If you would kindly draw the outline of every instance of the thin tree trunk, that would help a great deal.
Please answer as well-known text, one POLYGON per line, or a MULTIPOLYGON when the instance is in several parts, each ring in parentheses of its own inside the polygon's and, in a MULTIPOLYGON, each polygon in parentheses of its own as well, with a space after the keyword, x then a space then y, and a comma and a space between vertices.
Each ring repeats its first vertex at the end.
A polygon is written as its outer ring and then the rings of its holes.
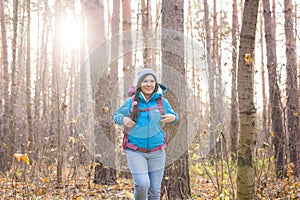
POLYGON ((256 141, 255 140, 255 116, 256 110, 253 99, 254 95, 253 89, 254 87, 254 65, 253 61, 255 44, 256 27, 259 4, 259 0, 255 0, 251 1, 245 1, 240 39, 240 46, 238 66, 238 85, 237 83, 238 91, 239 110, 240 124, 240 133, 238 149, 237 179, 237 199, 254 199, 255 191, 255 180, 253 160, 256 141))
POLYGON ((30 55, 31 49, 31 45, 30 43, 31 39, 30 35, 31 31, 30 25, 31 21, 31 18, 30 13, 31 13, 30 9, 30 5, 31 1, 29 0, 27 0, 27 16, 28 20, 27 25, 27 50, 26 69, 26 86, 27 112, 27 123, 28 129, 27 127, 28 133, 28 149, 30 153, 32 151, 33 143, 33 127, 32 123, 31 104, 32 106, 31 97, 31 53, 30 55))
POLYGON ((264 0, 263 3, 264 13, 265 31, 265 35, 267 54, 267 63, 269 82, 269 101, 271 112, 271 119, 272 123, 271 128, 272 135, 274 135, 272 142, 274 146, 275 151, 275 155, 276 173, 278 177, 282 177, 283 173, 283 168, 285 163, 284 154, 284 132, 282 114, 280 99, 281 99, 280 90, 278 85, 276 67, 277 69, 276 45, 274 21, 272 20, 269 0, 264 0))
POLYGON ((60 87, 61 87, 59 82, 60 78, 60 74, 61 54, 60 38, 61 30, 61 18, 62 13, 61 0, 56 0, 55 3, 55 28, 53 48, 53 66, 52 71, 53 75, 52 80, 53 91, 52 96, 52 101, 54 109, 52 115, 52 127, 53 125, 52 134, 57 137, 56 138, 57 152, 57 183, 60 184, 62 183, 62 175, 63 177, 62 170, 63 165, 62 142, 61 118, 60 101, 61 101, 60 96, 60 91, 61 93, 60 87))
POLYGON ((300 149, 298 144, 299 140, 299 108, 298 95, 297 72, 296 45, 296 39, 294 33, 294 21, 292 0, 284 0, 285 23, 284 24, 286 40, 286 71, 287 75, 286 86, 286 90, 287 102, 286 106, 287 112, 287 129, 289 136, 289 146, 290 160, 294 165, 294 171, 295 175, 299 175, 299 162, 298 164, 299 157, 298 153, 300 149))
MULTIPOLYGON (((151 69, 153 67, 154 61, 151 54, 152 54, 152 50, 149 46, 148 41, 147 43, 148 37, 153 37, 152 28, 151 29, 152 19, 151 6, 151 2, 150 0, 146 0, 146 4, 144 0, 142 0, 142 21, 143 39, 144 44, 143 48, 143 60, 144 66, 150 66, 151 69)), ((154 44, 150 44, 151 47, 154 44)))
POLYGON ((9 142, 8 138, 10 134, 9 129, 9 117, 10 119, 9 112, 10 108, 9 91, 9 82, 8 63, 7 36, 6 23, 4 11, 4 1, 1 0, 0 2, 1 34, 1 39, 2 49, 1 47, 2 54, 3 76, 3 93, 1 93, 1 97, 3 94, 4 104, 4 110, 2 122, 1 127, 1 136, 0 134, 1 141, 5 141, 0 144, 0 157, 2 158, 0 162, 0 170, 3 171, 7 170, 9 167, 8 163, 10 159, 10 158, 7 151, 7 146, 9 142))
MULTIPOLYGON (((86 65, 81 64, 80 67, 80 84, 79 88, 80 94, 80 107, 79 105, 80 113, 83 115, 82 119, 85 119, 80 121, 80 131, 82 132, 87 129, 86 121, 88 118, 87 108, 88 96, 87 87, 88 89, 87 78, 87 70, 86 65)), ((86 49, 85 47, 87 38, 86 37, 86 33, 87 32, 83 31, 81 32, 82 36, 82 40, 80 46, 80 63, 84 63, 86 58, 86 49)), ((81 18, 81 24, 82 30, 84 30, 86 26, 85 19, 86 14, 85 13, 84 5, 82 5, 81 18)), ((79 163, 84 164, 86 159, 85 158, 82 148, 80 148, 79 151, 79 163)))
MULTIPOLYGON (((264 59, 265 55, 264 50, 264 42, 263 35, 264 37, 263 20, 263 15, 260 14, 260 41, 261 59, 261 65, 262 91, 262 109, 263 107, 262 114, 262 126, 263 130, 262 135, 260 139, 265 142, 269 141, 268 140, 268 134, 269 136, 267 129, 267 101, 266 94, 265 75, 265 63, 264 59)), ((262 6, 260 6, 263 10, 263 3, 261 0, 260 5, 262 6)))
POLYGON ((232 159, 236 161, 237 153, 238 131, 238 113, 237 92, 236 78, 237 68, 237 59, 238 53, 237 49, 238 47, 237 43, 238 29, 238 20, 237 1, 233 0, 232 7, 233 11, 232 12, 232 64, 233 62, 232 68, 231 75, 232 73, 231 86, 231 137, 231 151, 232 159))
POLYGON ((17 43, 18 23, 18 0, 14 0, 13 3, 13 30, 12 47, 12 51, 11 78, 11 93, 10 98, 9 125, 9 129, 10 135, 9 135, 8 152, 9 159, 8 166, 10 167, 12 163, 12 158, 15 151, 15 147, 14 149, 15 143, 15 109, 17 94, 16 73, 16 57, 17 43))
MULTIPOLYGON (((131 41, 132 43, 131 24, 131 1, 129 0, 123 0, 122 3, 122 11, 123 21, 122 25, 123 33, 123 67, 124 77, 126 77, 126 81, 124 81, 124 91, 127 91, 134 81, 134 76, 131 75, 131 74, 136 74, 131 71, 134 70, 134 66, 132 66, 132 46, 131 41), (128 74, 128 73, 132 73, 129 75, 128 74)), ((124 98, 128 97, 127 96, 126 92, 124 92, 124 98)))

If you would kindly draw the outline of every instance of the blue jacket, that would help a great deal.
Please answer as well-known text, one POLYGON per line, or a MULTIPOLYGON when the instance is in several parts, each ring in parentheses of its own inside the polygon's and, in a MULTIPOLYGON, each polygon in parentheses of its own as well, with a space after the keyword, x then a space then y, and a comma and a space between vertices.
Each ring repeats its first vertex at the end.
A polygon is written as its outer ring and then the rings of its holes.
MULTIPOLYGON (((137 120, 136 120, 136 125, 129 130, 128 137, 129 143, 141 148, 148 149, 152 149, 161 145, 164 144, 165 133, 162 129, 160 121, 161 119, 161 114, 159 109, 154 109, 149 111, 140 112, 137 120)), ((157 107, 157 101, 156 99, 161 97, 167 90, 165 86, 160 84, 158 91, 153 93, 153 94, 148 101, 146 101, 141 91, 139 95, 140 101, 139 99, 138 109, 141 109, 157 107)), ((127 98, 123 104, 116 111, 112 116, 115 123, 119 125, 123 125, 123 117, 129 117, 130 113, 130 110, 132 106, 132 98, 127 98)), ((169 103, 166 99, 162 97, 162 101, 166 114, 174 114, 176 117, 175 121, 171 122, 171 124, 178 122, 178 114, 174 112, 169 103)))

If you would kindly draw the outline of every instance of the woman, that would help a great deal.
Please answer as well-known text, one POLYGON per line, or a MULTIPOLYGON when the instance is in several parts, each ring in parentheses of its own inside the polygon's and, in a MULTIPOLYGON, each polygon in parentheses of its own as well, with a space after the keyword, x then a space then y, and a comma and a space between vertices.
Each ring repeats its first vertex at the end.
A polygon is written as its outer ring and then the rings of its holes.
POLYGON ((113 114, 113 119, 116 124, 123 125, 125 126, 125 144, 123 144, 126 150, 126 154, 129 167, 134 179, 134 195, 136 200, 143 200, 147 199, 156 200, 160 200, 160 190, 165 164, 166 156, 165 149, 166 145, 165 140, 165 134, 161 127, 166 123, 176 123, 178 120, 178 115, 173 110, 167 100, 161 96, 168 90, 165 86, 157 83, 157 77, 155 73, 152 69, 143 69, 138 72, 136 90, 134 96, 126 99, 122 106, 113 114))

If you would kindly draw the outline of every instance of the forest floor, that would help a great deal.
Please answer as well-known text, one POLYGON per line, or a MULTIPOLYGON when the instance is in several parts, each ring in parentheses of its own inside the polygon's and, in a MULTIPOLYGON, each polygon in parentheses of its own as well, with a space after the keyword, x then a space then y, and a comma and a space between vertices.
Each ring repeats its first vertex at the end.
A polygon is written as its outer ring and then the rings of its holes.
MULTIPOLYGON (((41 199, 46 200, 86 200, 93 199, 122 200, 133 200, 133 179, 118 178, 116 185, 99 185, 93 183, 93 171, 91 166, 79 166, 65 165, 63 169, 63 176, 62 178, 63 184, 57 185, 56 164, 51 164, 45 167, 40 166, 36 164, 27 165, 25 161, 15 162, 12 169, 5 174, 0 172, 0 200, 24 199, 37 200, 41 199)), ((191 199, 198 200, 224 199, 225 200, 235 199, 236 195, 236 168, 235 164, 229 164, 223 160, 219 162, 193 160, 193 156, 191 154, 190 171, 190 177, 191 199)), ((270 200, 300 199, 300 181, 293 176, 293 165, 286 166, 286 177, 278 180, 276 177, 272 159, 265 160, 255 160, 255 182, 256 186, 255 199, 270 200)), ((163 195, 163 200, 168 200, 163 195)))
MULTIPOLYGON (((88 184, 87 181, 78 181, 75 185, 74 181, 70 181, 66 184, 58 186, 56 183, 53 183, 46 178, 41 181, 45 182, 39 186, 35 185, 35 183, 20 181, 8 181, 6 177, 1 177, 0 182, 0 199, 6 200, 19 199, 33 199, 58 200, 62 199, 71 200, 103 199, 120 200, 133 200, 133 183, 132 179, 123 179, 119 178, 116 185, 110 185, 112 186, 94 184, 92 183, 88 184)), ((191 184, 191 190, 192 195, 191 199, 215 199, 217 194, 215 189, 209 180, 206 180, 199 176, 192 176, 190 184, 191 184)))

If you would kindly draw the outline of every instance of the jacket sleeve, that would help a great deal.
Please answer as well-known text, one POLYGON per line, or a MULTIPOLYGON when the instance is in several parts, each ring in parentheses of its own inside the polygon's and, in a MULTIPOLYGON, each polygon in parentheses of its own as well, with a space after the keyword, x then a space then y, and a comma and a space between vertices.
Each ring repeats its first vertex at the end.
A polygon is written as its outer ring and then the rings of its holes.
POLYGON ((169 123, 170 124, 174 124, 178 122, 179 118, 178 114, 173 110, 167 99, 163 98, 162 99, 162 100, 166 114, 173 114, 175 115, 175 119, 174 121, 169 123))
POLYGON ((123 125, 123 117, 129 116, 130 112, 130 108, 129 106, 132 100, 130 99, 132 98, 127 98, 121 106, 113 113, 112 117, 115 123, 119 125, 123 125))

